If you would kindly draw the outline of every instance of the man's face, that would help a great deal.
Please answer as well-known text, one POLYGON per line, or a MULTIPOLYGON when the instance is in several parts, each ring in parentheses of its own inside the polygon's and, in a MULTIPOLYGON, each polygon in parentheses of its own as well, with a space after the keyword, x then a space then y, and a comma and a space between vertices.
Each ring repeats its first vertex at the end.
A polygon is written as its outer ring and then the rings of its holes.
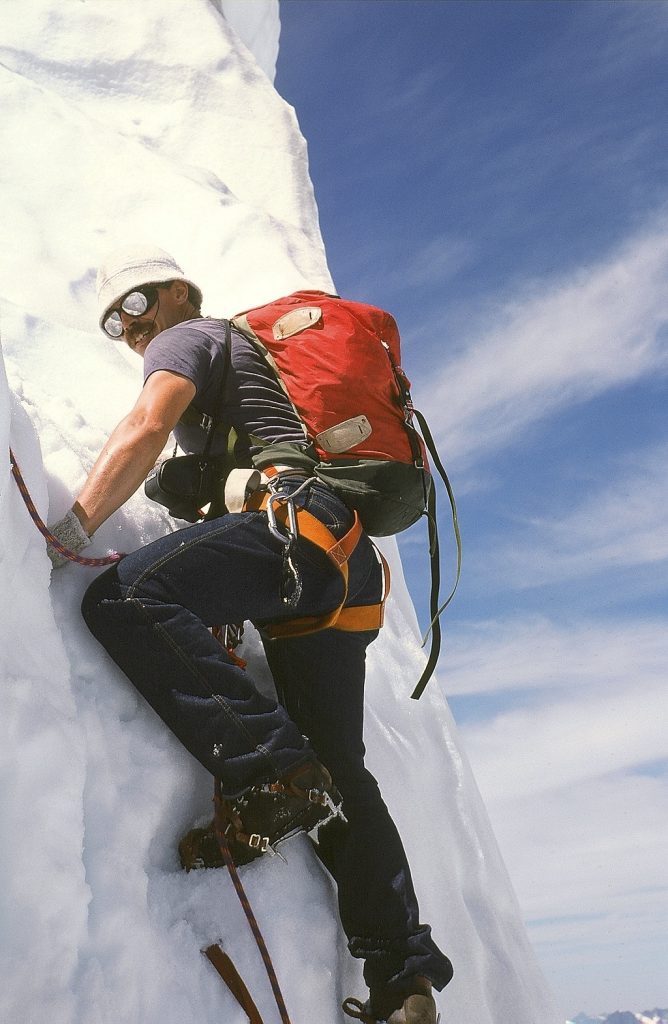
POLYGON ((123 328, 123 339, 133 351, 142 356, 150 343, 159 333, 183 321, 186 317, 188 305, 188 285, 181 281, 174 281, 167 285, 158 286, 156 300, 142 315, 134 316, 121 308, 118 310, 123 328))

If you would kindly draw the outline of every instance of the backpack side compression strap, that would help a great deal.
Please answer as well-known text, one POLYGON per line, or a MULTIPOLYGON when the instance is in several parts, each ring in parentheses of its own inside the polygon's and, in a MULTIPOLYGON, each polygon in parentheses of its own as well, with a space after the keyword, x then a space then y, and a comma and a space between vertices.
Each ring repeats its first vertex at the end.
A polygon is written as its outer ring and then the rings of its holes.
POLYGON ((417 700, 422 694, 436 667, 439 658, 441 646, 441 630, 438 606, 440 583, 440 558, 439 543, 436 516, 436 506, 435 491, 432 486, 429 494, 426 514, 428 526, 429 548, 431 579, 429 606, 430 610, 431 622, 421 644, 425 646, 430 633, 431 637, 430 649, 427 663, 410 698, 417 700))
POLYGON ((457 551, 457 559, 455 581, 447 598, 439 607, 440 569, 438 531, 437 527, 435 490, 433 485, 428 498, 426 514, 428 521, 429 543, 431 571, 430 610, 431 621, 423 640, 424 647, 431 632, 432 639, 427 664, 412 694, 412 699, 419 699, 436 666, 440 652, 441 640, 440 615, 453 599, 461 576, 462 554, 462 546, 455 498, 449 479, 438 454, 436 446, 425 418, 418 410, 414 408, 413 413, 418 421, 423 438, 435 466, 446 488, 450 503, 457 551))

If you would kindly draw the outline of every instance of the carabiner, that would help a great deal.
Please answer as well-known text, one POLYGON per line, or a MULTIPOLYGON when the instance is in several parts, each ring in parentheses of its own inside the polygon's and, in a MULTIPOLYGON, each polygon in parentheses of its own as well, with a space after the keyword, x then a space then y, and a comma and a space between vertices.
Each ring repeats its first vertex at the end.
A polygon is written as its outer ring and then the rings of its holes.
POLYGON ((270 494, 267 506, 268 527, 272 535, 283 544, 287 547, 295 541, 299 535, 299 530, 296 512, 292 496, 286 496, 278 492, 270 494), (274 507, 275 504, 287 505, 288 521, 286 528, 287 533, 283 533, 279 528, 274 507))

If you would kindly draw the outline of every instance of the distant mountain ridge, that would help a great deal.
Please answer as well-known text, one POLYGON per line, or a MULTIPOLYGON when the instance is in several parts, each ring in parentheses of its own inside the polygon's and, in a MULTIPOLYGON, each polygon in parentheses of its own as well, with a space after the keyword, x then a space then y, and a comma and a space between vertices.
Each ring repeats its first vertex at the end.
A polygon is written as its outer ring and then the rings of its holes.
POLYGON ((616 1011, 608 1015, 590 1016, 584 1013, 580 1013, 571 1020, 566 1021, 565 1024, 668 1024, 668 1009, 656 1009, 639 1012, 623 1011, 616 1011))

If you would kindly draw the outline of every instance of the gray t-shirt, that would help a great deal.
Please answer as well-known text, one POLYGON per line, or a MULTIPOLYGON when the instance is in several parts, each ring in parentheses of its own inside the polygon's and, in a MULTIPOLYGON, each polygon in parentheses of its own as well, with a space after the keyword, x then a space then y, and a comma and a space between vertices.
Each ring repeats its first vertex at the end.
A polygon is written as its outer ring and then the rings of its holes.
MULTIPOLYGON (((268 442, 298 442, 306 446, 304 431, 288 399, 260 354, 248 340, 232 328, 229 362, 226 355, 226 331, 224 322, 209 317, 184 322, 162 332, 150 342, 144 355, 144 381, 156 370, 168 370, 190 379, 196 387, 196 394, 189 409, 199 414, 205 413, 233 428, 239 436, 235 450, 238 465, 248 464, 250 456, 258 453, 262 447, 249 440, 249 434, 268 442)), ((202 452, 207 433, 202 426, 179 423, 173 432, 179 445, 185 452, 202 452)), ((226 431, 217 429, 210 451, 214 455, 226 450, 226 431)))

